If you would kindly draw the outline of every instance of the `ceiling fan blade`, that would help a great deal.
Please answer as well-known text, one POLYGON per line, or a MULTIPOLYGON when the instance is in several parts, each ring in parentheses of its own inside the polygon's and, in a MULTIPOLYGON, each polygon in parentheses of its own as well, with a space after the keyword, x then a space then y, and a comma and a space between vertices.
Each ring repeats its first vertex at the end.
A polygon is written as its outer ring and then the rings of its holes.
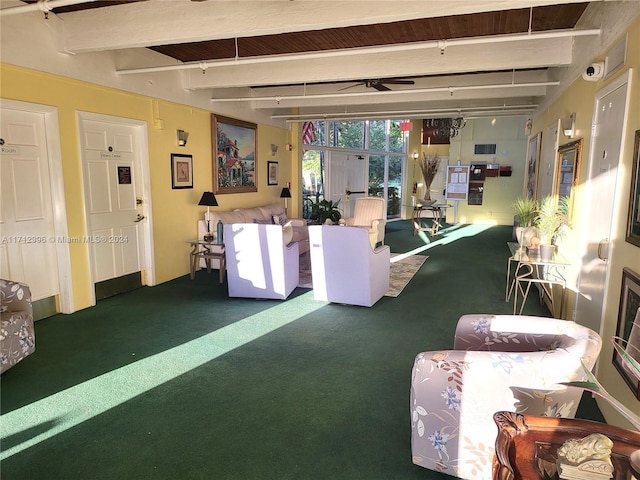
POLYGON ((382 80, 381 83, 388 84, 411 85, 415 85, 415 81, 411 80, 389 79, 387 80, 382 80))
POLYGON ((372 87, 377 90, 380 91, 388 91, 392 90, 381 83, 372 83, 371 86, 372 87))
POLYGON ((343 88, 338 90, 339 91, 347 90, 348 89, 362 85, 364 85, 364 82, 360 82, 343 88))

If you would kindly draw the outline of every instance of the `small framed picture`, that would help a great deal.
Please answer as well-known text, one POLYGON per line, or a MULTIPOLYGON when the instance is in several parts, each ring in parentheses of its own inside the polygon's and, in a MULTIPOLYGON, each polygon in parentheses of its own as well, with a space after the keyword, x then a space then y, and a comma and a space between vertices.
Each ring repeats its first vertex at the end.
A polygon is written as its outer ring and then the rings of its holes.
POLYGON ((176 154, 171 154, 172 189, 186 189, 193 188, 193 162, 192 155, 176 154))
MULTIPOLYGON (((640 357, 637 352, 640 347, 640 325, 634 325, 634 321, 640 322, 640 276, 629 268, 625 267, 623 271, 622 283, 617 326, 616 335, 621 342, 626 343, 626 351, 632 356, 640 361, 640 357)), ((640 380, 633 375, 633 374, 623 362, 621 357, 614 349, 613 363, 616 368, 638 399, 640 399, 640 380)))
POLYGON ((268 185, 278 185, 278 162, 268 161, 268 185))

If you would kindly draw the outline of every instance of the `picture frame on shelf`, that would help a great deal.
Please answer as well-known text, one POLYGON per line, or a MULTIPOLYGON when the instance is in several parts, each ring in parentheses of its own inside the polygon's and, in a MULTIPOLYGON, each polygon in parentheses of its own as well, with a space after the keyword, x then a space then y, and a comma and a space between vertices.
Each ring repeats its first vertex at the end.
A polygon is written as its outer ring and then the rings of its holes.
POLYGON ((193 160, 192 155, 180 154, 171 153, 171 167, 172 189, 193 189, 193 160))
POLYGON ((278 162, 270 161, 267 162, 268 166, 268 179, 267 184, 270 185, 278 185, 278 162))
POLYGON ((257 126, 257 124, 218 115, 212 114, 211 119, 213 145, 212 146, 213 170, 213 190, 215 194, 258 192, 257 126))
POLYGON ((632 167, 631 184, 626 234, 625 240, 632 244, 640 247, 640 130, 635 130, 635 137, 634 151, 632 161, 632 167))
MULTIPOLYGON (((640 305, 640 275, 625 266, 622 275, 622 282, 617 326, 616 329, 616 337, 627 343, 626 350, 633 355, 632 350, 636 349, 640 349, 640 345, 630 344, 632 330, 640 305)), ((640 400, 640 381, 625 365, 620 355, 614 348, 613 360, 613 364, 638 399, 640 400)), ((635 335, 633 341, 637 341, 637 335, 635 335)))

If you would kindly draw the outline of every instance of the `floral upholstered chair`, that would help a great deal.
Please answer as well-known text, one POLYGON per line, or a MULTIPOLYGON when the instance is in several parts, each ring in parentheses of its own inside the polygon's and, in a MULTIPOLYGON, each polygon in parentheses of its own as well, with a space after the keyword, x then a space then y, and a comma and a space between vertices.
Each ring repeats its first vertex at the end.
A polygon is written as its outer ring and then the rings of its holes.
POLYGON ((30 291, 29 286, 16 282, 0 279, 1 308, 0 317, 1 322, 0 331, 0 373, 2 373, 35 351, 35 335, 30 291))
POLYGON ((595 332, 574 322, 543 317, 500 315, 465 315, 458 320, 453 350, 419 353, 415 359, 412 375, 411 393, 412 459, 416 465, 465 479, 491 479, 497 428, 493 420, 493 413, 503 410, 530 415, 573 418, 582 395, 582 389, 559 386, 559 382, 583 380, 584 374, 581 363, 592 370, 601 349, 601 339, 595 332))

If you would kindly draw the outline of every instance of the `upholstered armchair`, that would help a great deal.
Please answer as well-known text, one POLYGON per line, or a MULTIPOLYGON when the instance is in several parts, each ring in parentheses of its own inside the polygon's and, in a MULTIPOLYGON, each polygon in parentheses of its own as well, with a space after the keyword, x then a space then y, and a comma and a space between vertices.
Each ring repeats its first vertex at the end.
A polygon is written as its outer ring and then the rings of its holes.
POLYGON ((493 414, 498 411, 510 411, 529 415, 574 418, 583 390, 558 385, 558 383, 585 379, 581 361, 589 370, 594 366, 601 348, 601 339, 595 332, 574 322, 541 317, 502 315, 465 315, 458 320, 453 350, 418 353, 412 371, 411 392, 412 458, 414 464, 468 480, 491 479, 497 428, 493 420, 493 414))
POLYGON ((2 279, 0 283, 1 306, 0 319, 0 374, 10 368, 35 351, 35 334, 30 290, 28 286, 20 283, 2 279))
POLYGON ((286 230, 280 225, 272 225, 251 223, 224 224, 224 237, 228 287, 229 297, 281 299, 286 299, 299 283, 299 250, 297 242, 290 242, 292 232, 285 236, 286 230))
POLYGON ((386 221, 386 202, 384 198, 380 197, 360 197, 355 200, 354 216, 350 218, 346 218, 345 222, 347 226, 354 226, 366 228, 369 232, 370 242, 373 249, 379 243, 384 244, 384 240, 386 221))
POLYGON ((370 244, 368 231, 364 228, 329 225, 309 226, 309 238, 314 299, 322 301, 370 307, 383 297, 389 289, 390 251, 389 246, 383 246, 373 249, 370 244))

